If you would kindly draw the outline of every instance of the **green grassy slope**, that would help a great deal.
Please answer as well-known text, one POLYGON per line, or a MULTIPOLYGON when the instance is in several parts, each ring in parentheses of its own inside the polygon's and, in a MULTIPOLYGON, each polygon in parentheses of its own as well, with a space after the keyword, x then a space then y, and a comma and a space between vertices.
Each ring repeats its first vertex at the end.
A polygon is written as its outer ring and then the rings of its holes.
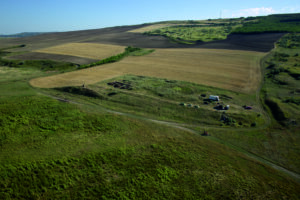
POLYGON ((193 199, 197 198, 210 199, 256 199, 267 198, 274 199, 280 197, 290 199, 295 199, 299 198, 298 190, 300 185, 284 175, 262 164, 252 160, 225 146, 211 141, 204 137, 177 129, 123 116, 119 116, 101 111, 97 105, 74 104, 58 101, 40 94, 41 90, 34 89, 28 84, 28 80, 34 77, 47 75, 47 73, 36 68, 24 68, 0 67, 0 163, 0 199, 123 199, 193 199))
POLYGON ((172 41, 182 43, 189 44, 193 44, 199 41, 206 42, 217 40, 219 40, 226 39, 232 28, 232 26, 228 25, 203 26, 195 25, 189 25, 185 26, 175 26, 158 29, 153 31, 147 32, 144 34, 151 35, 159 35, 164 36, 168 38, 172 41))
MULTIPOLYGON (((220 20, 196 21, 177 21, 171 22, 168 24, 175 24, 168 27, 161 28, 150 31, 145 32, 144 34, 149 35, 159 35, 164 36, 170 39, 171 41, 180 43, 189 44, 194 44, 197 42, 206 42, 226 39, 233 29, 243 25, 243 19, 218 19, 220 20)), ((164 23, 169 23, 167 22, 161 22, 164 23)))
POLYGON ((263 66, 264 76, 264 84, 260 96, 264 107, 271 117, 271 123, 268 128, 259 130, 235 131, 218 130, 213 133, 213 135, 223 140, 252 152, 295 172, 300 173, 300 163, 298 158, 300 153, 299 143, 300 139, 300 107, 299 103, 300 91, 299 92, 300 85, 299 74, 300 48, 299 43, 300 39, 299 34, 288 34, 276 43, 276 47, 264 60, 263 66))
POLYGON ((243 26, 238 28, 233 31, 233 33, 255 33, 276 32, 300 32, 300 14, 278 14, 276 15, 271 15, 264 17, 257 17, 258 21, 253 22, 244 24, 243 26))
POLYGON ((203 125, 207 125, 226 126, 220 120, 222 113, 226 112, 228 116, 235 119, 231 126, 238 127, 250 127, 251 123, 257 120, 258 125, 264 123, 264 120, 260 117, 256 117, 260 114, 258 110, 250 112, 245 111, 242 106, 246 104, 249 105, 256 106, 254 102, 255 100, 254 95, 249 95, 211 87, 181 81, 161 79, 157 78, 140 76, 126 75, 126 76, 115 78, 88 87, 105 97, 102 101, 104 105, 114 109, 122 110, 128 112, 135 112, 141 115, 147 116, 154 118, 179 122, 200 126, 203 125), (223 110, 217 111, 214 107, 218 105, 217 102, 208 101, 209 95, 213 95, 220 95, 221 103, 224 105, 231 105, 231 109, 227 112, 223 110), (117 88, 106 84, 115 81, 130 85, 129 90, 117 88))

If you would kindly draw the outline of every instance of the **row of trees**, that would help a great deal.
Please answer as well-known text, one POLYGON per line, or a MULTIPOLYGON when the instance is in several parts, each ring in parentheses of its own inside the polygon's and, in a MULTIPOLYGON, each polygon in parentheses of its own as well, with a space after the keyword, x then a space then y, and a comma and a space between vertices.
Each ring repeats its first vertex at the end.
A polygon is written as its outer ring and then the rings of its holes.
POLYGON ((127 56, 131 53, 134 52, 142 50, 140 49, 142 48, 138 48, 129 46, 126 49, 125 47, 125 52, 124 52, 120 54, 115 55, 104 59, 90 64, 84 65, 82 65, 79 67, 80 69, 87 68, 100 65, 110 63, 116 62, 127 56))

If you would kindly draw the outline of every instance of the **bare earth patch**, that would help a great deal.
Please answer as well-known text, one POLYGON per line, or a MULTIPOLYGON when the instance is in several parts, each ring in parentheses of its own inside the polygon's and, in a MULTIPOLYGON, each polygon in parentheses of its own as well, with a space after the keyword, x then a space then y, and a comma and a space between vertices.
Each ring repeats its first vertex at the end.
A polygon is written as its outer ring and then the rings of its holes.
POLYGON ((87 43, 66 43, 68 44, 64 44, 51 47, 42 49, 36 50, 33 52, 44 53, 74 56, 100 60, 101 59, 109 57, 123 52, 125 47, 124 46, 114 45, 105 44, 87 43))
POLYGON ((241 92, 250 93, 254 92, 259 86, 261 76, 260 69, 260 59, 265 55, 264 53, 248 51, 227 50, 205 49, 158 49, 153 53, 145 56, 137 57, 127 57, 119 62, 73 72, 30 80, 33 86, 46 88, 76 85, 81 85, 82 83, 91 84, 120 75, 126 74, 130 74, 165 78, 173 80, 179 80, 192 82, 241 92))

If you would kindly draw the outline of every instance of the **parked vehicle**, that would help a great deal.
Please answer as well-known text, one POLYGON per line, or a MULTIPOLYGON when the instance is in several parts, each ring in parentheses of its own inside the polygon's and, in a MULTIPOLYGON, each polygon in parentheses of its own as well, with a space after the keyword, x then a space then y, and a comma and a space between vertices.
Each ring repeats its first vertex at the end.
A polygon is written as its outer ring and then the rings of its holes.
POLYGON ((215 101, 219 101, 219 96, 211 95, 210 94, 209 99, 215 101))

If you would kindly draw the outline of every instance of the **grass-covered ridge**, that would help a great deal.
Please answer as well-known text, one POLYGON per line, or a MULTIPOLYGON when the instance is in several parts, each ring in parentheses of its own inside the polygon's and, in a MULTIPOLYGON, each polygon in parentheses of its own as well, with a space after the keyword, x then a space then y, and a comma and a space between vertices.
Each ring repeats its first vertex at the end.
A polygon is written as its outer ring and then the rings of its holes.
POLYGON ((145 131, 139 134, 135 134, 136 139, 140 140, 139 145, 122 147, 116 147, 110 150, 94 153, 86 153, 80 156, 64 157, 64 158, 9 165, 3 165, 0 172, 1 180, 0 198, 23 198, 66 199, 81 198, 124 199, 188 199, 203 198, 210 199, 239 198, 254 199, 263 197, 274 198, 285 196, 291 199, 297 199, 297 188, 288 180, 281 180, 280 175, 275 175, 273 170, 266 169, 258 163, 250 162, 232 152, 227 154, 228 149, 219 148, 217 144, 209 142, 210 146, 198 137, 197 139, 190 135, 183 135, 175 131, 176 137, 159 135, 145 131), (140 143, 146 139, 148 143, 140 143), (280 185, 285 185, 283 190, 280 185), (253 175, 258 173, 262 176, 253 175))
POLYGON ((59 95, 63 98, 74 99, 80 99, 89 100, 108 108, 125 112, 162 120, 179 122, 196 125, 207 125, 235 127, 240 128, 251 127, 251 124, 255 123, 259 126, 265 123, 264 119, 261 114, 257 104, 253 103, 254 100, 253 95, 249 95, 187 82, 150 77, 129 75, 115 78, 95 84, 86 86, 89 88, 75 87, 70 87, 56 88, 55 92, 50 90, 49 92, 59 95), (230 105, 231 107, 229 111, 221 110, 217 111, 215 108, 219 102, 208 101, 209 95, 219 95, 221 100, 220 103, 223 105, 230 105), (226 123, 221 120, 223 111, 227 117, 232 119, 231 123, 226 123), (243 108, 244 104, 253 106, 253 111, 247 111, 243 108), (56 90, 64 92, 58 94, 56 90), (97 98, 90 99, 90 95, 97 98))
POLYGON ((273 32, 271 33, 278 32, 300 32, 300 14, 278 14, 274 15, 270 15, 265 17, 256 17, 257 21, 245 24, 241 27, 236 28, 233 32, 234 33, 260 33, 273 32))
POLYGON ((226 39, 228 35, 233 34, 265 33, 275 33, 300 32, 300 14, 282 14, 278 15, 271 15, 267 16, 253 17, 230 19, 224 19, 201 21, 184 21, 164 22, 160 23, 163 25, 169 22, 168 26, 145 32, 145 34, 150 35, 158 35, 166 37, 175 42, 187 44, 195 44, 198 42, 206 42, 226 39))
POLYGON ((198 42, 206 42, 226 39, 229 34, 236 28, 240 26, 244 23, 242 19, 220 19, 218 20, 196 21, 191 20, 187 21, 171 22, 162 22, 162 28, 160 28, 144 32, 144 34, 149 35, 157 36, 158 35, 166 37, 173 42, 188 44, 194 44, 198 42), (167 25, 163 26, 164 23, 169 23, 168 27, 167 25))
POLYGON ((259 131, 253 130, 239 131, 233 132, 224 130, 213 132, 214 136, 230 143, 248 150, 267 159, 269 159, 283 167, 300 174, 300 163, 298 159, 300 153, 300 149, 298 144, 300 140, 300 126, 300 104, 299 106, 300 91, 299 69, 300 53, 299 41, 300 41, 299 33, 294 34, 287 34, 276 43, 276 48, 263 60, 264 82, 261 92, 260 97, 265 110, 266 110, 271 118, 271 123, 268 128, 259 131))
POLYGON ((25 80, 44 74, 39 69, 30 69, 30 74, 23 68, 16 68, 0 67, 1 71, 5 68, 5 73, 0 73, 0 87, 1 91, 0 106, 0 141, 0 199, 38 199, 109 198, 114 199, 119 198, 142 199, 159 198, 173 199, 196 198, 200 197, 213 199, 228 198, 252 198, 285 196, 291 199, 297 199, 297 184, 271 169, 259 163, 250 160, 235 151, 197 135, 180 130, 132 118, 105 113, 96 106, 66 103, 52 99, 40 94, 48 91, 34 90, 25 80), (12 76, 14 72, 17 76, 12 76))
POLYGON ((154 31, 147 32, 144 34, 151 35, 159 35, 164 36, 170 39, 171 41, 176 42, 188 44, 193 44, 197 42, 205 42, 217 40, 221 40, 226 39, 232 28, 231 26, 219 25, 221 26, 213 26, 189 25, 183 26, 173 26, 154 30, 154 31))
POLYGON ((298 100, 300 96, 298 91, 300 87, 300 72, 299 67, 300 55, 299 57, 300 51, 299 43, 300 41, 300 33, 294 34, 288 34, 278 41, 276 45, 277 47, 270 55, 266 63, 266 84, 264 90, 264 94, 266 99, 266 103, 272 112, 275 119, 280 123, 284 125, 289 125, 293 124, 296 125, 299 120, 299 105, 298 100))

